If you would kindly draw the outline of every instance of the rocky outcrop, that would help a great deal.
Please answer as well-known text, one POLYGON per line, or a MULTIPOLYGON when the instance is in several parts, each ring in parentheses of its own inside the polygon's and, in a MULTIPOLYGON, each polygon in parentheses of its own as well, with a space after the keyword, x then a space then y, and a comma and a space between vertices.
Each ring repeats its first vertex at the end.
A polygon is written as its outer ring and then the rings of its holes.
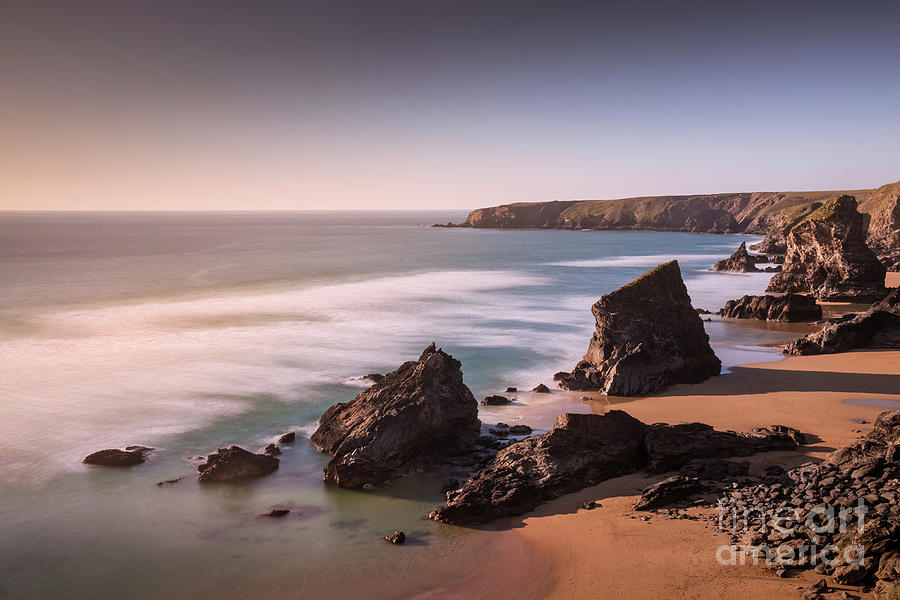
POLYGON ((237 446, 232 446, 228 448, 223 448, 208 456, 206 462, 198 466, 200 482, 219 482, 252 478, 266 475, 276 470, 279 465, 279 459, 263 454, 255 454, 237 446))
POLYGON ((499 452, 489 464, 459 489, 448 493, 448 503, 429 514, 431 519, 456 524, 476 524, 502 517, 523 514, 547 500, 647 467, 654 472, 676 469, 696 459, 750 455, 755 452, 796 448, 800 434, 794 430, 777 426, 748 433, 721 432, 701 423, 671 426, 664 424, 648 426, 618 409, 602 414, 563 414, 549 432, 514 443, 499 452))
POLYGON ((866 212, 869 219, 867 243, 884 265, 890 270, 900 270, 900 181, 880 187, 875 190, 861 203, 860 210, 866 212))
POLYGON ((900 348, 900 288, 893 288, 887 297, 873 306, 866 313, 839 319, 820 330, 809 334, 790 343, 783 351, 788 354, 805 355, 839 353, 861 348, 880 349, 900 348))
POLYGON ((655 474, 677 469, 697 458, 726 458, 738 456, 749 456, 758 452, 778 450, 793 450, 806 441, 801 433, 794 429, 782 426, 775 426, 746 433, 716 430, 709 425, 701 423, 688 423, 679 425, 655 424, 649 428, 645 441, 648 458, 647 470, 655 474))
POLYGON ((325 479, 342 487, 360 487, 367 484, 382 484, 414 468, 472 450, 480 429, 477 401, 464 383, 460 362, 431 344, 416 361, 408 361, 350 402, 337 404, 328 409, 320 419, 318 428, 309 440, 316 448, 334 456, 325 468, 325 479))
POLYGON ((550 393, 551 391, 548 386, 542 383, 539 383, 532 391, 536 393, 550 393))
POLYGON ((134 466, 145 462, 147 455, 151 452, 150 448, 139 446, 130 446, 124 450, 116 449, 106 449, 95 452, 84 458, 82 462, 85 464, 101 466, 122 467, 134 466))
POLYGON ((457 491, 448 494, 448 504, 433 511, 428 517, 438 521, 457 524, 484 523, 501 517, 521 514, 532 509, 544 501, 603 481, 610 478, 633 472, 646 464, 646 453, 643 442, 646 425, 621 411, 613 410, 603 415, 587 414, 566 414, 559 416, 552 431, 512 444, 500 451, 491 463, 457 491))
POLYGON ((866 231, 862 215, 857 210, 857 202, 853 196, 844 195, 828 201, 792 228, 788 236, 788 247, 782 271, 773 276, 767 291, 781 292, 808 293, 823 301, 871 302, 883 298, 887 292, 884 286, 885 268, 866 244, 866 231))
POLYGON ((822 317, 822 309, 811 296, 789 293, 782 296, 756 296, 746 295, 739 299, 727 301, 724 307, 718 311, 719 315, 727 318, 744 319, 753 319, 786 322, 819 321, 822 317))
POLYGON ((760 272, 756 266, 757 260, 753 257, 751 257, 747 251, 746 243, 742 242, 740 246, 729 258, 716 262, 713 267, 713 271, 724 272, 760 272))
POLYGON ((698 479, 676 475, 658 482, 643 490, 639 499, 634 506, 635 511, 647 511, 680 501, 703 491, 703 487, 698 479))
POLYGON ((597 390, 610 395, 628 396, 652 393, 675 383, 697 383, 720 373, 721 364, 711 348, 701 320, 692 306, 676 260, 657 267, 612 293, 604 295, 591 307, 597 326, 585 357, 570 374, 560 374, 559 385, 568 390, 597 390))

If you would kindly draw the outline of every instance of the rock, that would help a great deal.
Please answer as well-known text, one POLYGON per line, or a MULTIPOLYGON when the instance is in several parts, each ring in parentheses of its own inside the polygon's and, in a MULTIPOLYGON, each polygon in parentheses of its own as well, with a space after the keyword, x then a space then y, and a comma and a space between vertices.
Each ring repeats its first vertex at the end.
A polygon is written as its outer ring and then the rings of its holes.
POLYGON ((555 373, 553 377, 554 381, 558 381, 564 378, 569 376, 569 372, 561 371, 556 373, 555 373))
POLYGON ((580 399, 581 402, 588 402, 592 401, 592 398, 588 396, 581 396, 580 399))
POLYGON ((593 510, 602 506, 601 503, 594 501, 586 501, 582 504, 582 508, 586 510, 593 510))
POLYGON ((727 259, 721 260, 715 263, 713 267, 713 271, 746 272, 758 272, 756 265, 756 260, 747 253, 746 243, 742 242, 739 248, 727 259))
POLYGON ((634 506, 634 510, 641 511, 650 510, 678 502, 703 491, 703 487, 699 480, 678 475, 663 480, 654 484, 642 491, 640 499, 634 506))
POLYGON ((183 475, 174 478, 158 482, 157 485, 161 487, 163 486, 175 484, 185 478, 184 477, 183 475))
POLYGON ((550 393, 551 391, 545 384, 541 383, 531 390, 536 393, 550 393))
POLYGON ((529 435, 533 433, 531 426, 521 424, 509 427, 508 432, 511 435, 529 435))
POLYGON ((458 479, 453 478, 448 480, 443 483, 441 488, 441 492, 445 494, 456 490, 460 488, 460 483, 458 479))
POLYGON ((887 581, 879 580, 876 585, 873 591, 873 594, 876 600, 896 600, 900 595, 900 581, 887 581))
POLYGON ((807 216, 790 230, 787 239, 787 252, 782 271, 773 277, 767 291, 782 292, 809 293, 822 301, 868 302, 880 300, 888 293, 884 285, 885 268, 866 244, 866 230, 863 217, 857 210, 857 202, 853 196, 844 195, 827 202, 807 216))
POLYGON ((506 390, 507 393, 515 393, 517 392, 517 388, 515 387, 507 387, 506 390))
POLYGON ((377 373, 370 373, 363 376, 363 380, 367 380, 375 384, 379 384, 383 380, 385 376, 381 374, 377 373))
POLYGON ((405 543, 406 539, 405 533, 401 531, 396 531, 384 537, 385 540, 391 543, 396 545, 405 543))
POLYGON ((209 455, 206 462, 198 466, 200 482, 216 482, 242 479, 266 475, 277 469, 279 465, 279 459, 262 454, 255 454, 237 446, 220 449, 215 453, 209 455))
POLYGON ((288 515, 291 511, 287 509, 273 509, 266 513, 265 513, 260 516, 267 517, 280 518, 288 515))
POLYGON ((797 448, 796 434, 783 431, 761 430, 757 433, 738 433, 730 431, 718 431, 703 422, 676 425, 658 424, 652 425, 647 433, 645 441, 649 459, 648 471, 659 473, 679 468, 697 457, 714 458, 726 458, 736 456, 748 456, 756 452, 775 450, 792 450, 797 448))
POLYGON ((745 295, 740 299, 727 301, 724 307, 718 311, 719 315, 728 318, 744 319, 749 318, 761 320, 788 322, 815 321, 822 318, 822 309, 811 296, 789 293, 783 296, 759 296, 745 295))
POLYGON ((900 288, 892 288, 888 296, 873 306, 866 312, 848 319, 842 318, 836 322, 792 342, 784 349, 784 353, 803 355, 838 353, 860 348, 900 348, 900 288))
POLYGON ((695 312, 699 315, 707 315, 712 314, 711 311, 701 308, 695 308, 695 312))
POLYGON ((749 471, 749 462, 745 461, 730 461, 723 459, 693 459, 681 467, 679 471, 682 476, 690 478, 713 481, 720 481, 728 478, 732 478, 747 475, 749 471))
POLYGON ((498 395, 491 395, 486 397, 482 400, 481 404, 486 405, 505 405, 511 403, 510 399, 506 397, 498 395))
POLYGON ((510 428, 507 424, 502 422, 498 422, 495 426, 489 428, 488 432, 496 436, 504 437, 508 436, 510 432, 510 428))
POLYGON ((612 410, 605 414, 563 414, 549 432, 514 443, 499 452, 490 464, 466 483, 448 503, 432 512, 429 517, 438 521, 457 524, 483 523, 502 517, 521 514, 532 509, 542 502, 596 484, 613 477, 633 472, 647 463, 643 440, 647 426, 622 411, 612 410))
POLYGON ((289 432, 280 436, 278 440, 278 444, 292 444, 295 440, 295 432, 289 432))
POLYGON ((277 456, 281 454, 280 448, 275 444, 268 444, 263 451, 263 454, 270 456, 277 456))
POLYGON ((351 402, 336 404, 326 411, 310 441, 318 450, 330 453, 334 457, 325 468, 325 479, 342 487, 360 487, 367 484, 378 485, 417 467, 471 451, 480 432, 477 401, 464 383, 460 362, 431 344, 416 361, 410 361, 385 376, 381 383, 360 394, 351 402))
POLYGON ((878 568, 874 576, 879 580, 894 581, 900 581, 900 551, 895 550, 884 553, 881 557, 878 564, 878 568))
POLYGON ((869 223, 867 241, 869 245, 881 261, 889 270, 894 271, 900 270, 900 182, 895 182, 881 187, 873 191, 866 200, 864 210, 872 216, 869 223))
POLYGON ((677 261, 671 261, 655 268, 614 292, 605 295, 591 308, 597 324, 585 357, 569 375, 561 378, 559 386, 571 390, 598 390, 606 394, 625 396, 649 394, 676 383, 697 383, 720 373, 721 363, 711 348, 701 320, 691 305, 677 261))
POLYGON ((884 463, 894 463, 900 456, 898 449, 900 445, 900 410, 881 413, 876 419, 870 432, 849 446, 836 450, 828 457, 827 462, 842 470, 858 470, 861 465, 873 465, 877 467, 884 463))
POLYGON ((138 446, 129 446, 127 450, 111 449, 101 450, 93 453, 84 458, 82 463, 91 465, 117 467, 125 467, 132 466, 146 462, 146 457, 152 449, 138 446))

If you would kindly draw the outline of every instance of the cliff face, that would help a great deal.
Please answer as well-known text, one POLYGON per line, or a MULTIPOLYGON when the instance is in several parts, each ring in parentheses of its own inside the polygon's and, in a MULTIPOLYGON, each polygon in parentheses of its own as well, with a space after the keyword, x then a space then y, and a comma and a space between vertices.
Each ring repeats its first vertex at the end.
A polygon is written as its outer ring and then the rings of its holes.
POLYGON ((864 218, 857 210, 857 202, 853 196, 844 195, 827 202, 791 229, 787 242, 787 252, 782 271, 773 276, 767 291, 803 293, 811 294, 821 301, 871 302, 882 298, 888 293, 884 286, 885 268, 866 244, 864 218))
POLYGON ((724 233, 744 233, 766 235, 766 240, 752 249, 762 252, 780 254, 786 252, 786 236, 791 229, 827 201, 844 194, 854 194, 869 226, 868 243, 888 268, 900 268, 900 181, 872 190, 799 192, 769 192, 674 196, 660 196, 602 200, 563 201, 512 204, 478 209, 471 212, 461 226, 476 228, 615 229, 724 233))

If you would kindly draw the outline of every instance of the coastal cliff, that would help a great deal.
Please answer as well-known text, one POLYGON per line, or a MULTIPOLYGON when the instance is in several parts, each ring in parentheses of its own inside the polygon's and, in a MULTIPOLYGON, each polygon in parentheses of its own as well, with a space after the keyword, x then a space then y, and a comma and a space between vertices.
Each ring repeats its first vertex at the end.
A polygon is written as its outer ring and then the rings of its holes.
POLYGON ((874 189, 801 192, 765 192, 670 196, 653 196, 603 200, 557 201, 509 204, 477 209, 471 212, 463 223, 452 226, 475 228, 510 228, 633 230, 646 230, 721 233, 741 233, 766 235, 766 239, 757 250, 770 253, 784 253, 787 233, 794 226, 827 201, 844 194, 853 194, 859 203, 859 210, 865 217, 869 244, 887 268, 900 268, 900 181, 874 189))

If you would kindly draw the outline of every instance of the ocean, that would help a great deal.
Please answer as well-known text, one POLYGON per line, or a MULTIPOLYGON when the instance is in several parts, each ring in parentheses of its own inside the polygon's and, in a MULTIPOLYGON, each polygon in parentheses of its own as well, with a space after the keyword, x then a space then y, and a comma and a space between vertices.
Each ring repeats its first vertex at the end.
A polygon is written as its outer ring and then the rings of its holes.
MULTIPOLYGON (((721 274, 707 269, 752 236, 625 231, 485 230, 430 228, 429 224, 463 220, 463 211, 440 212, 220 213, 0 213, 0 598, 183 598, 355 597, 362 588, 373 598, 408 597, 404 583, 430 572, 474 567, 483 536, 421 519, 439 500, 440 474, 426 473, 372 491, 346 491, 323 485, 320 472, 327 459, 305 443, 323 409, 359 394, 365 373, 386 372, 415 357, 432 341, 462 361, 465 380, 476 396, 552 383, 553 372, 572 367, 585 351, 593 328, 590 304, 658 263, 678 258, 694 305, 715 311, 728 299, 764 291, 769 274, 721 274), (297 443, 284 447, 280 469, 268 477, 241 485, 201 486, 195 481, 196 458, 233 443, 257 451, 286 431, 297 431, 297 443), (157 449, 146 464, 124 470, 85 467, 80 460, 94 450, 139 444, 157 449), (399 549, 384 542, 380 536, 403 528, 412 542, 399 549), (257 516, 276 505, 293 509, 280 521, 257 516), (157 487, 156 482, 184 475, 177 484, 157 487)), ((715 321, 705 324, 724 366, 779 359, 773 346, 795 336, 786 329, 715 321)), ((520 418, 495 408, 481 414, 485 422, 520 418)), ((550 427, 534 413, 526 413, 536 428, 550 427)), ((551 393, 543 413, 556 410, 551 393)))

